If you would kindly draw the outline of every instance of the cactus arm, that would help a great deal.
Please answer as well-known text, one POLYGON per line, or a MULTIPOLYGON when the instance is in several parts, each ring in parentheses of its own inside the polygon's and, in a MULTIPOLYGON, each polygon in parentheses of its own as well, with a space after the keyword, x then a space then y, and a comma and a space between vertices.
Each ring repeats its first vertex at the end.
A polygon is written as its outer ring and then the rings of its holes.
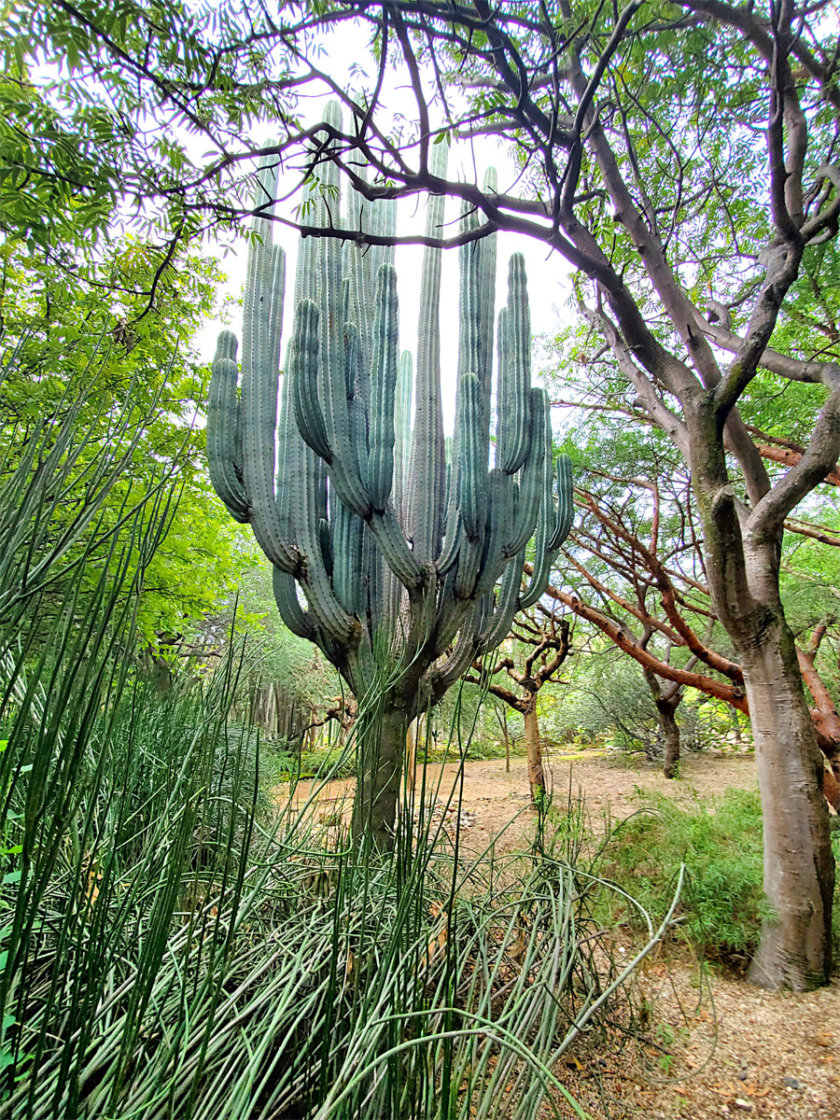
MULTIPOLYGON (((347 241, 343 245, 344 261, 344 274, 348 289, 344 323, 354 323, 363 340, 367 334, 368 312, 373 290, 372 255, 355 242, 347 241)), ((358 230, 361 235, 369 225, 371 207, 357 191, 350 190, 348 204, 348 228, 358 230)), ((367 399, 369 388, 366 382, 368 358, 365 354, 359 370, 362 376, 359 386, 363 399, 367 399)), ((348 383, 348 395, 354 391, 356 385, 348 383)), ((358 172, 366 179, 366 168, 360 167, 358 172)))
POLYGON ((464 533, 460 545, 455 573, 454 593, 457 600, 470 599, 473 595, 479 572, 483 541, 479 540, 470 541, 464 533))
MULTIPOLYGON (((458 424, 456 427, 456 435, 447 439, 447 456, 445 486, 445 533, 440 554, 435 564, 439 576, 445 576, 457 559, 462 537, 462 527, 456 498, 458 489, 458 461, 460 452, 456 452, 458 424)), ((463 402, 456 396, 456 406, 458 416, 463 402)))
MULTIPOLYGON (((348 227, 358 231, 358 241, 345 241, 343 267, 350 287, 346 320, 355 323, 364 342, 372 331, 376 277, 382 264, 394 265, 394 246, 371 245, 366 241, 365 232, 379 236, 392 236, 396 231, 396 203, 392 200, 380 200, 370 203, 354 190, 350 190, 348 211, 348 227)), ((365 349, 362 371, 361 391, 365 400, 368 396, 367 372, 370 355, 365 349)), ((364 167, 360 171, 364 178, 364 167)))
MULTIPOLYGON (((319 352, 317 395, 324 421, 326 444, 314 449, 329 465, 331 479, 342 501, 362 518, 369 518, 371 505, 362 480, 353 446, 351 432, 345 322, 345 302, 350 305, 352 301, 343 284, 344 249, 340 240, 331 238, 312 238, 306 254, 303 271, 298 273, 297 300, 312 295, 319 309, 319 352), (321 454, 327 447, 329 456, 321 454)), ((312 192, 313 210, 312 225, 325 227, 341 227, 343 223, 339 211, 339 171, 329 159, 319 165, 320 192, 312 192)), ((341 127, 340 106, 330 102, 326 109, 325 122, 337 128, 341 127)))
POLYGON ((505 555, 514 556, 525 546, 534 533, 541 511, 541 503, 544 499, 544 481, 552 445, 548 399, 544 388, 531 389, 529 453, 521 473, 518 511, 511 522, 512 533, 505 546, 505 555))
MULTIPOLYGON (((367 412, 361 399, 355 398, 349 402, 349 414, 352 446, 354 450, 356 467, 360 473, 366 468, 368 456, 368 433, 367 412)), ((356 330, 351 323, 348 329, 350 331, 356 330)))
POLYGON ((435 682, 433 687, 442 694, 456 681, 460 678, 482 650, 481 629, 485 625, 487 612, 492 606, 492 596, 486 596, 474 603, 461 629, 456 646, 434 674, 435 682))
POLYGON ((443 548, 435 565, 438 575, 445 576, 450 570, 458 558, 463 541, 463 532, 460 519, 457 515, 457 507, 452 504, 456 514, 452 517, 453 528, 447 532, 443 548))
POLYGON ((320 490, 325 487, 317 469, 317 461, 313 452, 307 447, 304 452, 303 475, 303 507, 300 513, 300 543, 305 556, 305 566, 300 578, 312 616, 319 629, 332 641, 343 646, 352 646, 358 642, 361 630, 360 622, 342 606, 335 593, 322 553, 319 527, 323 498, 320 490))
POLYGON ((487 468, 486 459, 482 458, 484 443, 481 427, 481 405, 479 380, 475 374, 465 374, 460 385, 463 402, 460 430, 461 442, 460 468, 458 476, 458 502, 463 530, 468 540, 474 542, 479 540, 483 532, 486 515, 486 486, 487 468))
POLYGON ((242 480, 242 467, 241 434, 237 393, 236 337, 226 330, 219 335, 209 391, 207 426, 207 449, 210 477, 214 488, 233 518, 241 524, 249 521, 249 508, 242 480))
MULTIPOLYGON (((424 253, 422 266, 415 393, 415 405, 410 472, 411 512, 408 524, 416 556, 421 564, 431 563, 439 553, 444 521, 444 497, 446 462, 441 393, 440 285, 441 279, 441 253, 427 248, 424 253)), ((427 211, 426 234, 438 237, 444 218, 444 197, 430 197, 427 211)), ((438 145, 432 153, 432 173, 445 175, 446 153, 444 145, 438 145)))
POLYGON ((526 609, 534 604, 543 593, 549 578, 552 564, 571 527, 573 516, 573 482, 571 464, 568 456, 560 455, 557 462, 558 490, 558 508, 555 512, 553 501, 553 471, 549 461, 546 471, 547 483, 544 493, 543 505, 537 529, 534 569, 526 592, 520 600, 521 609, 526 609))
POLYGON ((369 522, 386 562, 403 585, 410 590, 419 587, 423 578, 423 571, 415 555, 408 545, 394 513, 393 505, 389 505, 383 512, 373 514, 369 522))
POLYGON ((319 328, 320 314, 316 305, 310 300, 302 300, 296 307, 292 344, 289 352, 288 371, 293 390, 295 420, 301 436, 317 455, 329 464, 332 455, 327 438, 325 423, 318 398, 319 328))
MULTIPOLYGON (((486 419, 489 426, 490 398, 492 379, 492 362, 494 335, 497 258, 497 239, 494 233, 480 240, 480 249, 482 257, 480 264, 482 281, 482 311, 481 322, 482 338, 481 349, 486 367, 483 376, 485 387, 485 405, 486 419)), ((498 186, 495 168, 488 168, 484 178, 483 191, 487 194, 495 194, 498 186)))
POLYGON ((398 370, 398 306, 396 290, 396 274, 392 266, 382 265, 377 278, 376 309, 373 327, 369 445, 366 486, 374 511, 382 513, 386 507, 393 486, 395 430, 394 421, 395 398, 398 370))
MULTIPOLYGON (((472 447, 471 460, 482 465, 482 471, 486 474, 489 440, 493 311, 495 292, 495 237, 463 245, 459 253, 460 265, 458 387, 456 399, 456 424, 449 484, 449 499, 445 507, 445 547, 438 561, 439 570, 444 571, 451 565, 456 548, 459 556, 458 596, 469 595, 473 585, 467 571, 478 560, 473 529, 464 523, 461 506, 463 491, 463 444, 465 437, 465 374, 474 375, 478 383, 476 398, 470 405, 476 427, 470 435, 472 447), (492 278, 487 274, 486 268, 493 268, 492 278)), ((466 233, 478 224, 478 216, 465 204, 459 228, 466 233)))
POLYGON ((509 269, 508 304, 499 320, 499 390, 497 448, 497 465, 511 475, 518 471, 525 461, 528 452, 530 431, 528 411, 531 372, 530 363, 531 333, 524 259, 518 252, 511 257, 509 269))
POLYGON ((482 456, 485 446, 481 424, 481 390, 477 375, 470 373, 463 376, 460 383, 461 408, 459 430, 460 458, 457 481, 457 503, 461 524, 461 533, 455 589, 456 598, 463 599, 472 595, 478 577, 483 548, 487 508, 486 485, 487 480, 486 461, 482 456))
POLYGON ((510 531, 513 490, 513 480, 503 470, 495 469, 488 475, 489 491, 487 526, 481 565, 473 595, 477 598, 491 592, 505 565, 504 542, 510 531))
POLYGON ((279 517, 275 493, 276 434, 279 372, 278 368, 279 326, 271 324, 271 311, 282 306, 284 259, 281 248, 271 249, 267 241, 271 231, 264 231, 262 242, 255 240, 250 247, 243 325, 242 389, 240 407, 244 485, 250 508, 250 521, 256 538, 271 562, 287 571, 295 572, 300 559, 294 544, 285 533, 279 517))
POLYGON ((278 420, 278 452, 277 456, 276 495, 277 516, 284 535, 291 541, 296 541, 295 523, 297 513, 302 503, 302 467, 306 446, 295 423, 292 378, 289 372, 293 357, 293 348, 290 344, 287 355, 287 370, 282 379, 282 390, 280 396, 280 412, 278 420))
POLYGON ((400 357, 395 408, 395 460, 393 498, 396 513, 404 531, 408 529, 406 514, 408 471, 408 459, 411 441, 411 408, 413 373, 413 359, 410 351, 403 351, 400 357))
MULTIPOLYGON (((483 278, 480 267, 480 241, 468 241, 459 248, 460 281, 459 292, 459 349, 458 370, 459 380, 470 372, 481 380, 485 372, 481 353, 483 336, 481 316, 483 278)), ((460 232, 467 234, 477 227, 479 219, 473 207, 464 201, 459 226, 460 232)))
MULTIPOLYGON (((470 372, 477 376, 481 390, 481 416, 488 446, 489 436, 490 402, 492 383, 492 351, 495 292, 495 235, 464 244, 459 251, 460 269, 460 287, 459 378, 470 372)), ((480 224, 480 218, 475 209, 464 203, 460 229, 468 233, 480 224)))
POLYGON ((544 592, 549 579, 551 568, 555 555, 543 548, 538 549, 530 581, 527 589, 520 599, 520 609, 525 610, 538 601, 544 592))
MULTIPOLYGON (((366 306, 368 310, 368 326, 372 325, 373 305, 376 278, 383 263, 393 267, 395 259, 395 250, 393 245, 366 245, 363 238, 356 251, 370 260, 369 285, 366 296, 366 306)), ((370 227, 371 233, 381 237, 390 237, 396 234, 396 201, 383 198, 368 204, 370 227)))
POLYGON ((300 637, 310 641, 316 641, 316 629, 309 614, 301 606, 297 596, 295 579, 292 575, 273 565, 273 589, 276 603, 283 622, 291 632, 300 637))
POLYGON ((333 583, 337 599, 348 613, 361 616, 365 608, 364 595, 365 590, 363 578, 363 545, 364 523, 341 502, 337 500, 337 506, 332 518, 335 531, 333 583))
POLYGON ((549 535, 553 527, 553 512, 552 471, 550 461, 544 467, 540 514, 537 525, 534 544, 535 550, 535 557, 532 574, 526 591, 520 596, 520 608, 526 609, 534 604, 542 595, 548 580, 553 557, 547 546, 549 535), (550 517, 552 521, 552 527, 548 526, 550 517))
POLYGON ((481 636, 481 652, 487 652, 497 647, 509 633, 514 618, 520 607, 521 580, 525 554, 524 549, 510 560, 504 572, 498 594, 498 599, 493 612, 488 618, 481 636))
MULTIPOLYGON (((359 333, 354 324, 348 324, 344 332, 342 362, 327 390, 327 402, 324 411, 329 457, 322 456, 329 467, 330 478, 341 501, 359 517, 368 519, 372 507, 362 479, 362 467, 367 463, 366 424, 360 427, 353 415, 357 400, 348 393, 348 385, 358 381, 362 355, 359 333)), ((323 371, 325 359, 322 352, 321 367, 323 371)), ((324 331, 319 336, 324 342, 324 331)))
POLYGON ((436 658, 443 656, 455 640, 462 625, 467 625, 476 605, 475 600, 458 598, 456 591, 457 572, 453 571, 447 578, 441 595, 431 644, 436 658))
POLYGON ((550 550, 555 550, 560 548, 570 532, 574 515, 573 474, 571 460, 567 454, 560 454, 557 458, 556 465, 558 500, 557 516, 554 532, 549 539, 546 547, 550 550))
POLYGON ((387 618, 389 603, 389 578, 391 590, 396 579, 383 558, 382 552, 374 533, 365 526, 364 533, 364 569, 367 574, 367 612, 368 628, 371 635, 378 635, 383 652, 390 645, 387 618))

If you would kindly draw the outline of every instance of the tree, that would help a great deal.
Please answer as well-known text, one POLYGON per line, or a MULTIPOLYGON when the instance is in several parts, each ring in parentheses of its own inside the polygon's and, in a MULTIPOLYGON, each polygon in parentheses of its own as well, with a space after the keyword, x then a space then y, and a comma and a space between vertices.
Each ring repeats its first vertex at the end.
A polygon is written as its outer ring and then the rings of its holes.
POLYGON ((185 249, 213 226, 219 233, 235 221, 251 191, 252 167, 237 178, 239 139, 262 120, 293 122, 294 81, 283 61, 283 45, 269 43, 270 31, 254 27, 249 4, 200 5, 122 0, 62 0, 48 5, 24 2, 4 9, 0 98, 0 229, 9 240, 21 241, 69 274, 97 286, 96 265, 113 237, 131 235, 144 243, 153 267, 117 279, 110 288, 143 297, 135 306, 137 316, 154 305, 161 280, 177 263, 185 249), (79 252, 79 229, 87 230, 84 251, 79 252))
POLYGON ((105 453, 120 466, 85 532, 50 567, 51 592, 44 597, 40 616, 46 628, 54 604, 60 603, 64 576, 97 535, 103 546, 87 556, 88 583, 96 581, 95 558, 106 554, 110 535, 130 509, 164 484, 174 494, 166 539, 160 543, 149 566, 136 608, 137 627, 152 661, 173 650, 174 641, 189 641, 205 613, 216 609, 233 590, 236 572, 241 568, 237 532, 221 512, 206 508, 211 492, 203 455, 206 431, 196 422, 209 381, 209 370, 199 362, 191 343, 200 321, 214 306, 218 271, 214 262, 184 254, 177 269, 160 280, 155 306, 139 317, 144 299, 118 290, 121 277, 127 288, 144 287, 154 266, 146 247, 135 241, 114 245, 95 273, 96 286, 70 282, 64 270, 13 240, 0 247, 0 310, 5 358, 0 386, 0 427, 5 447, 0 479, 11 475, 34 434, 42 429, 46 450, 51 446, 50 432, 60 432, 63 418, 72 410, 79 442, 68 487, 78 478, 79 490, 60 498, 49 529, 60 544, 59 528, 79 516, 78 494, 96 490, 97 462, 105 453))
MULTIPOLYGON (((545 390, 530 388, 531 337, 524 263, 518 254, 510 262, 507 304, 498 315, 497 411, 494 468, 488 471, 495 322, 495 242, 488 238, 461 253, 460 322, 456 431, 447 456, 443 429, 439 314, 441 259, 433 248, 424 255, 414 392, 411 353, 400 354, 396 274, 389 254, 323 237, 303 245, 298 257, 294 329, 279 393, 285 258, 266 217, 257 218, 249 259, 244 311, 241 397, 237 392, 236 337, 223 332, 214 362, 208 422, 208 456, 213 486, 235 520, 248 523, 272 564, 277 609, 292 632, 317 644, 342 676, 358 702, 358 763, 352 827, 355 838, 385 851, 395 846, 402 767, 409 724, 441 699, 474 660, 503 640, 515 612, 540 598, 554 557, 571 526, 572 488, 568 457, 557 459, 558 509, 554 503, 552 441, 545 390), (526 546, 536 530, 536 563, 526 591, 520 592, 526 546)), ((341 213, 337 176, 329 174, 311 208, 319 229, 354 227, 360 221, 358 194, 351 195, 349 216, 341 213)), ((267 214, 277 191, 277 164, 267 161, 260 176, 267 214)), ((387 202, 373 208, 372 229, 387 237, 396 216, 387 202)), ((426 227, 432 237, 444 222, 442 199, 430 204, 426 227)), ((446 152, 440 147, 436 160, 442 171, 446 152)))
MULTIPOLYGON (((660 432, 643 424, 627 430, 627 407, 612 394, 612 404, 606 403, 609 371, 603 362, 590 362, 589 378, 578 384, 583 406, 578 406, 578 421, 566 442, 576 447, 577 469, 576 505, 582 513, 565 549, 564 578, 556 579, 549 594, 598 629, 640 665, 650 686, 666 743, 678 758, 679 738, 673 715, 687 686, 749 714, 742 666, 716 615, 705 570, 698 514, 682 459, 660 432), (612 459, 610 470, 584 465, 601 463, 612 459), (574 593, 563 585, 577 584, 574 593)), ((840 724, 836 710, 838 682, 830 637, 838 611, 838 517, 834 502, 829 500, 809 514, 809 521, 789 520, 780 569, 782 598, 796 641, 797 662, 812 699, 811 719, 828 768, 824 778, 823 793, 836 810, 840 801, 840 724), (821 577, 815 582, 808 568, 815 563, 821 577)))
POLYGON ((529 611, 523 612, 514 618, 506 644, 509 648, 485 663, 475 662, 464 679, 481 686, 523 717, 529 785, 533 804, 540 806, 547 794, 542 754, 542 746, 537 706, 539 693, 546 684, 552 683, 571 650, 570 627, 568 619, 557 616, 556 612, 538 603, 529 611), (507 678, 509 685, 503 684, 500 678, 503 673, 507 678))

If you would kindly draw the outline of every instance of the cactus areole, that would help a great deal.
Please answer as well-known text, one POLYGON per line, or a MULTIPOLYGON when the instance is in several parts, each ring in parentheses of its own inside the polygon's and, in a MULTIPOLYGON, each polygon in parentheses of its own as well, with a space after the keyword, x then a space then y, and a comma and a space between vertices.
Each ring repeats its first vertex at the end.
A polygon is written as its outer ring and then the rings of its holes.
MULTIPOLYGON (((544 390, 530 386, 530 326, 523 258, 515 254, 510 260, 507 304, 494 321, 496 247, 491 236, 460 249, 460 330, 455 438, 445 441, 442 418, 439 307, 442 252, 425 250, 416 359, 399 351, 397 290, 392 247, 361 247, 357 241, 310 237, 301 241, 297 269, 293 334, 280 370, 285 265, 282 247, 273 245, 270 217, 257 217, 249 251, 239 387, 235 335, 222 332, 213 366, 207 432, 210 472, 214 487, 236 521, 248 522, 273 568, 273 586, 280 614, 291 631, 316 643, 341 674, 359 702, 358 781, 353 820, 354 834, 387 849, 393 844, 407 726, 413 717, 441 698, 475 659, 505 638, 516 611, 537 601, 573 518, 571 468, 561 455, 554 470, 548 401, 544 390), (497 357, 495 425, 490 416, 494 333, 497 357), (534 537, 533 577, 523 586, 523 563, 534 537)), ((307 222, 386 234, 395 232, 393 203, 367 204, 353 191, 348 214, 339 217, 338 175, 327 162, 318 193, 310 195, 307 222)), ((276 168, 262 167, 259 185, 267 208, 276 196, 276 168)), ((437 236, 443 221, 443 198, 428 200, 427 230, 437 236)), ((463 227, 477 220, 466 212, 463 227)))

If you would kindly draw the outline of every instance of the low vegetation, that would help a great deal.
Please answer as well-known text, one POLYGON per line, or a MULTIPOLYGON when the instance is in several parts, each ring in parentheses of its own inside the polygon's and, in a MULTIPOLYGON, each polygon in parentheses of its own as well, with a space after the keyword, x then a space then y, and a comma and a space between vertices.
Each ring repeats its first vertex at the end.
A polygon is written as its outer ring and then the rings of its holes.
MULTIPOLYGON (((760 798, 756 792, 730 789, 720 796, 683 806, 658 793, 638 794, 639 808, 634 814, 611 828, 595 863, 598 873, 620 885, 634 900, 631 905, 616 894, 603 897, 610 903, 606 921, 639 929, 637 902, 655 914, 668 905, 676 881, 685 868, 683 888, 670 936, 703 957, 742 969, 748 964, 759 940, 762 922, 768 914, 762 888, 762 820, 760 798)), ((835 939, 840 944, 840 926, 835 920, 835 939)), ((835 852, 840 854, 837 832, 833 833, 835 852)))

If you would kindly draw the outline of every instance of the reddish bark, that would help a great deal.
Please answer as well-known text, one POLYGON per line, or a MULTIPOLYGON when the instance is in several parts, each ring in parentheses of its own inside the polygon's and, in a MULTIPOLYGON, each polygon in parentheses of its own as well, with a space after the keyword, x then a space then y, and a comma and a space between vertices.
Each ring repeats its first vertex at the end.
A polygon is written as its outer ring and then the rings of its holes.
MULTIPOLYGON (((636 603, 602 583, 577 557, 568 559, 598 594, 610 600, 642 625, 643 636, 636 636, 629 627, 570 592, 551 586, 545 593, 596 627, 641 666, 644 672, 681 688, 692 687, 750 716, 741 665, 712 648, 697 634, 686 618, 687 601, 657 553, 659 496, 656 484, 641 479, 629 480, 650 490, 654 504, 653 530, 648 546, 613 513, 609 512, 592 492, 577 491, 577 503, 595 519, 604 534, 597 542, 590 536, 575 533, 576 541, 637 587, 636 603), (648 639, 656 631, 670 644, 685 647, 693 655, 691 660, 702 664, 725 679, 692 669, 675 667, 649 650, 648 639), (651 589, 656 591, 662 616, 655 614, 649 603, 651 589)), ((807 650, 797 647, 797 658, 802 679, 814 702, 810 713, 817 740, 828 766, 823 789, 828 802, 840 813, 840 718, 829 691, 816 666, 816 656, 827 628, 823 623, 814 630, 807 650)), ((699 611, 696 602, 690 604, 691 613, 714 619, 707 590, 698 580, 690 580, 691 590, 703 596, 707 605, 699 611)), ((786 454, 795 455, 798 449, 782 448, 786 454)))

